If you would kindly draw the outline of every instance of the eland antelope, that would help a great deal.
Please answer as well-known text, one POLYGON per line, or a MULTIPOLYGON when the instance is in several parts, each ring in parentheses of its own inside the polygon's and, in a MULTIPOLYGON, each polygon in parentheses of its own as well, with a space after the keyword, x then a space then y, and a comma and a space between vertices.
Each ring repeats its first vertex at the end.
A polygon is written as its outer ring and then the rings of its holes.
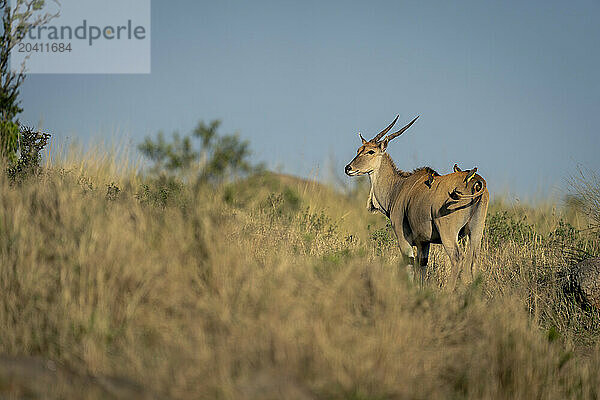
POLYGON ((371 186, 367 206, 370 211, 383 213, 389 218, 402 254, 402 265, 408 267, 415 264, 414 245, 419 265, 420 281, 424 282, 431 243, 442 244, 452 263, 451 285, 454 286, 460 274, 461 265, 465 265, 458 241, 465 236, 469 238, 467 252, 470 257, 470 272, 472 277, 474 263, 479 254, 489 199, 489 193, 484 179, 476 173, 477 169, 462 171, 456 166, 453 173, 442 176, 429 167, 419 168, 410 173, 398 169, 386 151, 389 142, 404 132, 416 121, 418 116, 401 129, 383 138, 398 120, 398 115, 392 123, 369 141, 365 140, 359 132, 362 143, 358 149, 356 157, 345 167, 345 172, 348 176, 369 175, 371 186))

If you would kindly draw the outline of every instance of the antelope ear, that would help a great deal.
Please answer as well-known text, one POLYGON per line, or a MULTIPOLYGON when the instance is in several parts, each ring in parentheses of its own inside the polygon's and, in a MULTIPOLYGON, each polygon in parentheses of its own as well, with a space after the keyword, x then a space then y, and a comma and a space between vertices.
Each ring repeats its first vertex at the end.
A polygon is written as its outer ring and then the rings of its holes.
POLYGON ((468 184, 470 180, 474 177, 477 171, 477 167, 476 167, 469 171, 469 172, 465 178, 465 182, 468 184))
POLYGON ((362 138, 362 134, 360 132, 358 133, 363 145, 367 143, 367 142, 364 138, 363 136, 362 138))
POLYGON ((381 152, 385 152, 385 151, 387 148, 389 141, 387 138, 387 137, 380 142, 379 141, 379 145, 381 152))

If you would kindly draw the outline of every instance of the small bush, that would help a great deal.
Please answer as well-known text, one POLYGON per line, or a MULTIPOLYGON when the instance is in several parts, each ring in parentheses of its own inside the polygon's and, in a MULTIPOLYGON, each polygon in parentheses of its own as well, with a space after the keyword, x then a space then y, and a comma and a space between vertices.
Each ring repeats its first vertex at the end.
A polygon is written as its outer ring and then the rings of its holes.
POLYGON ((140 186, 139 190, 135 196, 141 204, 155 206, 163 209, 169 206, 173 206, 181 208, 185 208, 189 203, 189 199, 187 198, 186 187, 181 181, 173 177, 160 176, 160 177, 148 180, 140 186))
POLYGON ((390 221, 387 221, 386 226, 381 228, 377 229, 371 233, 370 238, 376 251, 376 255, 381 255, 389 249, 395 246, 397 243, 390 221))
POLYGON ((36 131, 28 127, 22 126, 20 130, 20 142, 18 148, 18 157, 14 163, 9 167, 7 172, 10 179, 14 182, 20 182, 29 176, 36 175, 40 172, 41 152, 47 144, 50 138, 50 134, 36 131))
POLYGON ((500 211, 488 216, 486 223, 486 236, 491 246, 498 246, 506 241, 510 241, 521 244, 532 240, 535 234, 535 231, 533 226, 527 222, 526 216, 519 217, 515 215, 511 214, 507 211, 500 211))
POLYGON ((208 125, 201 121, 190 135, 181 136, 178 132, 174 132, 170 141, 165 139, 163 132, 158 133, 155 140, 148 136, 138 147, 142 154, 150 160, 153 164, 150 170, 155 175, 175 176, 185 178, 194 173, 200 182, 219 183, 230 177, 244 176, 262 169, 262 165, 254 165, 249 161, 250 153, 249 141, 241 140, 238 134, 219 135, 218 129, 221 124, 219 120, 214 120, 208 125), (194 144, 199 141, 199 148, 194 144))
POLYGON ((106 196, 107 200, 113 201, 118 199, 120 194, 121 190, 114 182, 111 182, 111 183, 107 185, 107 191, 106 196))

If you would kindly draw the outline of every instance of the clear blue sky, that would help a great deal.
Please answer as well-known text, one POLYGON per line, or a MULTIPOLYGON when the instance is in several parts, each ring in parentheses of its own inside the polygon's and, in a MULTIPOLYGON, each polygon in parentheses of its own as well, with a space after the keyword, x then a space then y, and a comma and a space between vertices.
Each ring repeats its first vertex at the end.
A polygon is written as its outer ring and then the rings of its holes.
POLYGON ((553 194, 565 186, 565 178, 576 173, 578 164, 599 171, 600 81, 600 3, 593 1, 375 1, 371 2, 313 1, 152 1, 152 73, 148 75, 31 75, 26 78, 22 93, 24 111, 20 120, 36 125, 41 120, 43 128, 59 138, 76 137, 85 144, 92 137, 114 138, 115 134, 126 135, 135 143, 160 130, 189 132, 199 120, 223 119, 222 133, 237 131, 251 142, 255 158, 299 176, 326 175, 330 159, 340 174, 360 143, 356 132, 371 136, 400 114, 399 126, 418 115, 422 117, 387 149, 400 168, 408 170, 426 164, 446 174, 455 162, 465 168, 477 166, 494 194, 507 190, 525 197, 541 193, 553 194))

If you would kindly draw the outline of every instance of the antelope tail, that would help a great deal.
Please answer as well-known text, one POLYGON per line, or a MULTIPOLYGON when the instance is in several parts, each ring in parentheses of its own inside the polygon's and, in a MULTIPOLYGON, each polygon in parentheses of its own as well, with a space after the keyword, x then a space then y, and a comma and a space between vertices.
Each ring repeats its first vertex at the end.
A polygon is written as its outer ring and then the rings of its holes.
POLYGON ((454 190, 451 197, 455 198, 456 200, 471 199, 478 198, 483 195, 484 192, 486 188, 486 184, 485 180, 481 179, 477 179, 479 180, 476 180, 473 186, 474 188, 478 186, 479 186, 479 188, 475 193, 468 195, 470 194, 463 194, 457 191, 457 189, 454 190))

